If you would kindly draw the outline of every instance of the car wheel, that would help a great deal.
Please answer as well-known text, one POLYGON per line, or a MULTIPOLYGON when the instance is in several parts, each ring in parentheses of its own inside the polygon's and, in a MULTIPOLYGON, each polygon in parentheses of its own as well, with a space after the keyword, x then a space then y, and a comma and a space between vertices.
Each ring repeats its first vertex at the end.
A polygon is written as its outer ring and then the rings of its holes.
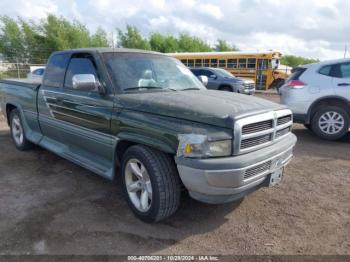
POLYGON ((219 90, 221 91, 225 91, 232 92, 232 88, 228 86, 223 86, 222 88, 221 86, 219 90))
POLYGON ((305 128, 310 130, 311 129, 311 125, 309 124, 304 124, 304 126, 305 128))
POLYGON ((177 210, 180 203, 181 188, 180 181, 174 162, 170 156, 161 152, 140 145, 136 145, 129 148, 125 153, 122 159, 122 185, 124 194, 130 207, 136 216, 142 220, 149 223, 153 222, 157 222, 171 215, 177 210))
POLYGON ((23 126, 21 117, 19 112, 17 109, 13 109, 10 113, 10 130, 12 139, 17 149, 22 150, 27 150, 32 148, 33 144, 27 140, 23 126))
POLYGON ((312 120, 311 126, 314 133, 321 138, 329 140, 335 140, 339 139, 345 135, 346 135, 349 130, 350 120, 349 115, 343 108, 335 106, 328 106, 319 109, 315 114, 312 120))

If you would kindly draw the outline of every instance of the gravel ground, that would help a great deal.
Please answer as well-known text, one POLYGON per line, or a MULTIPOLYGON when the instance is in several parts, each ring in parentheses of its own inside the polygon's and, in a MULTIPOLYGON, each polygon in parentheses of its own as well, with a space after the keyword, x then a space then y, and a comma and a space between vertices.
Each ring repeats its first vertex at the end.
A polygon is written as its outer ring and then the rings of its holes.
MULTIPOLYGON (((4 121, 0 121, 0 254, 247 254, 350 254, 350 133, 342 141, 334 142, 322 141, 314 136, 301 125, 295 125, 294 132, 298 138, 294 159, 287 168, 283 183, 273 188, 264 188, 250 195, 240 202, 222 205, 208 205, 197 202, 185 196, 177 213, 170 218, 158 224, 144 224, 134 217, 123 199, 118 181, 109 182, 45 150, 38 148, 28 152, 18 152, 11 142, 8 128, 4 121)), ((278 97, 271 95, 265 98, 278 101, 278 97)))

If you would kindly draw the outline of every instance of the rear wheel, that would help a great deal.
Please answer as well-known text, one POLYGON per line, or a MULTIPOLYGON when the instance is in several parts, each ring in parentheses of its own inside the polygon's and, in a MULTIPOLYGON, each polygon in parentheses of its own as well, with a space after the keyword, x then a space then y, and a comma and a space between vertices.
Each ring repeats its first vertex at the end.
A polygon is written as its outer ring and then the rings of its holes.
POLYGON ((17 149, 22 150, 27 150, 32 148, 33 144, 27 140, 24 130, 22 120, 19 112, 17 109, 13 109, 10 113, 10 130, 12 139, 17 149))
POLYGON ((349 129, 350 122, 349 115, 343 108, 336 106, 325 106, 324 108, 320 108, 315 114, 312 120, 311 126, 314 133, 321 138, 329 140, 335 140, 339 139, 345 135, 346 135, 349 129))
POLYGON ((141 145, 137 145, 129 148, 125 153, 122 160, 122 185, 124 194, 131 209, 137 217, 146 222, 157 222, 173 214, 177 209, 180 203, 180 180, 174 162, 168 155, 141 145))

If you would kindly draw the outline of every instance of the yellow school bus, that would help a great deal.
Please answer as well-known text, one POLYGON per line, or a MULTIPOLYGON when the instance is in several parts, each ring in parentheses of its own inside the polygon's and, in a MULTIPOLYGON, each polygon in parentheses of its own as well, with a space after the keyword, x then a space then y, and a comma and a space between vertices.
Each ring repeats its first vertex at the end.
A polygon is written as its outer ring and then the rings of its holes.
POLYGON ((260 90, 266 90, 280 84, 283 80, 287 78, 290 72, 281 68, 280 61, 282 54, 276 51, 266 52, 238 52, 209 52, 187 53, 171 53, 170 55, 180 60, 182 63, 191 68, 198 67, 216 67, 225 69, 238 77, 246 77, 254 80, 256 84, 256 88, 260 90))

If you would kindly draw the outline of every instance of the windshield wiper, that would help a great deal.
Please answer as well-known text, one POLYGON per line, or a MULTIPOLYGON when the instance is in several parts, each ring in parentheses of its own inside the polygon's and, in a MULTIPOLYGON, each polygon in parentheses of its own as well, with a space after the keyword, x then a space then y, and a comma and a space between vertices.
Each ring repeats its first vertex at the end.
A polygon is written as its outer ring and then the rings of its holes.
POLYGON ((190 88, 180 89, 180 91, 193 90, 202 90, 200 88, 196 88, 192 87, 190 88))
POLYGON ((131 90, 137 90, 141 89, 139 90, 146 89, 164 89, 164 88, 157 86, 142 86, 138 87, 129 87, 124 89, 124 91, 131 90))

